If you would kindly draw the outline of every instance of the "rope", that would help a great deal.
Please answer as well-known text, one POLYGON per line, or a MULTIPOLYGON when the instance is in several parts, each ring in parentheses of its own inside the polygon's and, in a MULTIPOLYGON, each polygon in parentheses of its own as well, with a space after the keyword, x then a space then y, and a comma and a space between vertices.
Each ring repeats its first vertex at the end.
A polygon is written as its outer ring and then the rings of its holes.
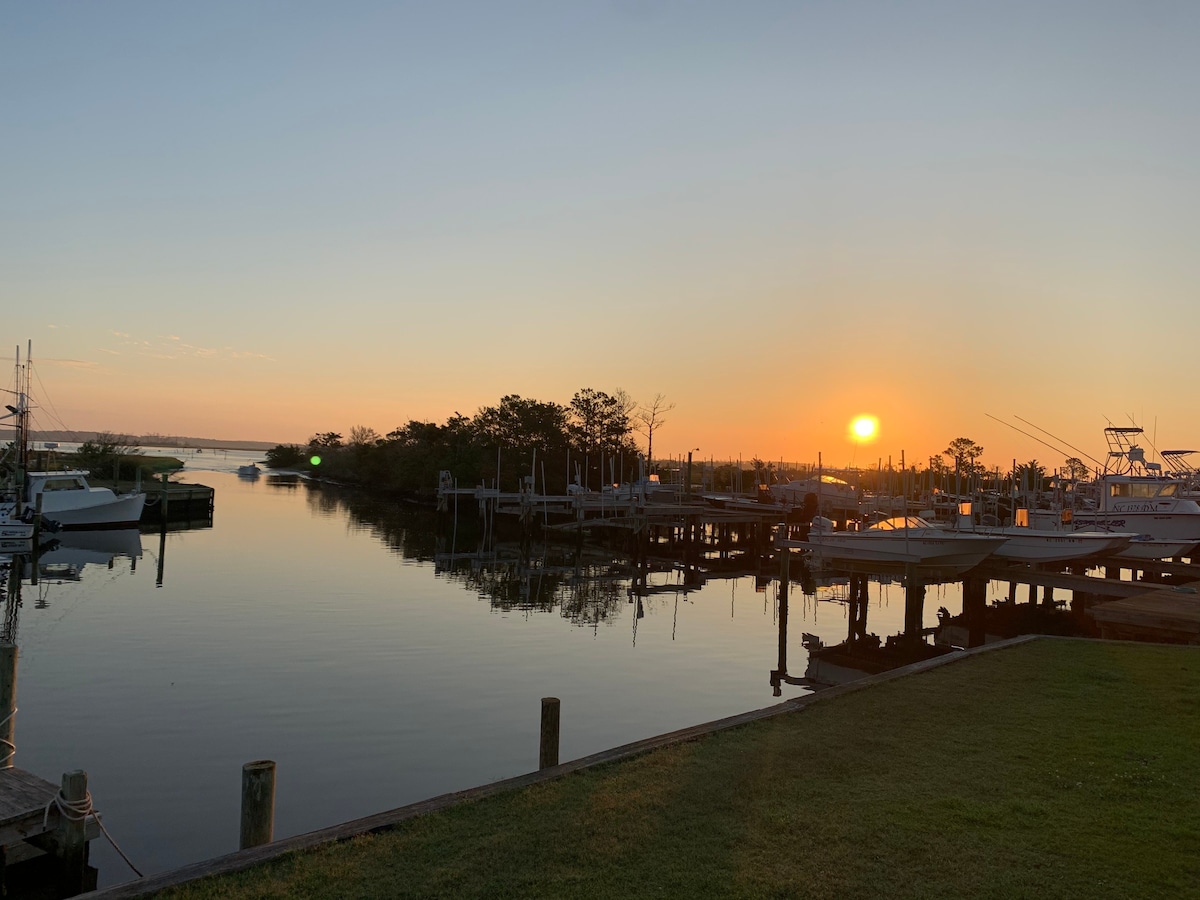
POLYGON ((45 807, 43 823, 43 829, 48 830, 48 820, 52 806, 57 808, 60 816, 71 822, 82 822, 91 816, 115 850, 139 878, 144 876, 119 846, 107 830, 98 814, 94 809, 90 792, 86 792, 84 799, 77 801, 70 801, 64 798, 60 789, 50 800, 45 807))

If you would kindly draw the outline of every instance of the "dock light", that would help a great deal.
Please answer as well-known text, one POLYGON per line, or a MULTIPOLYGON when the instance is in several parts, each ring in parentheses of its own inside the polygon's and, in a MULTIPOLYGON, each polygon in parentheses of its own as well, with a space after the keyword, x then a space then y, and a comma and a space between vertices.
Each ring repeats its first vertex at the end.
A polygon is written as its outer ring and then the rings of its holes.
POLYGON ((319 466, 321 463, 321 457, 318 455, 311 456, 309 461, 312 466, 319 466))

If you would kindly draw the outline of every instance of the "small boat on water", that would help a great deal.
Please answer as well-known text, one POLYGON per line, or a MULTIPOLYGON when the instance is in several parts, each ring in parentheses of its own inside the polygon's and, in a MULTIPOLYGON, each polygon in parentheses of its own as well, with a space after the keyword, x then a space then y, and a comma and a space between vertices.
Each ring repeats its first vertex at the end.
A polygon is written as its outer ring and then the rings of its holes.
POLYGON ((237 475, 240 477, 253 478, 260 476, 262 471, 260 467, 253 463, 250 464, 239 466, 237 470, 237 475))
POLYGON ((107 488, 91 487, 87 481, 87 473, 80 470, 54 471, 25 471, 30 458, 29 445, 30 390, 32 378, 31 345, 23 366, 18 346, 16 356, 16 404, 8 407, 15 426, 14 452, 17 477, 0 500, 0 518, 19 519, 26 510, 39 508, 44 521, 49 520, 64 528, 86 529, 136 526, 140 519, 146 496, 140 491, 119 495, 107 488))
POLYGON ((1009 537, 946 531, 917 516, 904 516, 888 518, 860 531, 835 531, 831 520, 819 516, 814 518, 807 538, 802 541, 780 541, 779 546, 810 550, 815 558, 835 567, 851 569, 905 571, 910 568, 924 577, 950 578, 972 569, 1007 542, 1009 537))

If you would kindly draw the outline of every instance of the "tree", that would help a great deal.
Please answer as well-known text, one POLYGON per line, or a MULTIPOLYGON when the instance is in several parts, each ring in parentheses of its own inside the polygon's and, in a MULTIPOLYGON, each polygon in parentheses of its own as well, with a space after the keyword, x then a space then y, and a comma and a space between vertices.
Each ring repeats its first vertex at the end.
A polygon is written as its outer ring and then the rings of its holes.
POLYGON ((1065 460, 1064 467, 1069 478, 1076 480, 1084 480, 1089 476, 1090 470, 1087 464, 1077 457, 1069 457, 1065 460))
MULTIPOLYGON (((635 453, 636 449, 628 439, 632 429, 629 418, 628 398, 619 391, 617 397, 588 388, 578 391, 573 397, 569 407, 570 417, 568 432, 575 450, 591 457, 591 463, 598 465, 603 454, 615 455, 624 452, 635 453)), ((600 472, 600 480, 604 482, 604 473, 600 472)))
POLYGON ((309 447, 329 450, 339 448, 343 446, 341 433, 332 432, 314 434, 309 441, 309 447))
POLYGON ((372 428, 365 426, 353 426, 350 431, 349 444, 353 447, 360 447, 373 445, 380 440, 380 435, 372 428))
POLYGON ((77 452, 76 457, 81 467, 94 477, 111 477, 115 474, 133 477, 136 472, 138 460, 135 458, 142 456, 142 450, 134 444, 133 438, 127 435, 118 435, 108 432, 96 434, 94 439, 83 442, 77 452), (132 457, 134 457, 129 473, 122 473, 132 457))
POLYGON ((975 472, 981 468, 977 461, 982 454, 984 448, 968 438, 960 437, 952 440, 947 448, 943 451, 944 455, 955 461, 958 468, 966 472, 975 472))
POLYGON ((634 416, 635 428, 647 438, 647 469, 649 470, 653 460, 652 449, 654 432, 667 423, 666 414, 675 408, 675 404, 666 402, 665 394, 659 393, 648 404, 639 408, 634 416))
POLYGON ((567 425, 567 410, 559 404, 522 398, 518 395, 505 395, 497 406, 481 408, 476 414, 473 424, 476 433, 488 443, 525 450, 536 447, 546 450, 562 446, 567 425))
POLYGON ((300 465, 305 459, 303 449, 299 445, 293 444, 287 445, 281 444, 265 451, 265 461, 268 468, 290 468, 300 465))

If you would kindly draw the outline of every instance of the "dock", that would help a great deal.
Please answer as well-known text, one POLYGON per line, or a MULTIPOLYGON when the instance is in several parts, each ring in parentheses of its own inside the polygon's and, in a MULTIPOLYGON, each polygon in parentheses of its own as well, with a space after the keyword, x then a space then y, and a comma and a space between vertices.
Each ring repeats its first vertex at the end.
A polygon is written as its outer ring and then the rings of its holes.
POLYGON ((1134 640, 1200 645, 1200 594, 1193 587, 1178 586, 1174 587, 1161 587, 1121 599, 1105 602, 1091 608, 1089 614, 1097 624, 1103 638, 1134 640))

